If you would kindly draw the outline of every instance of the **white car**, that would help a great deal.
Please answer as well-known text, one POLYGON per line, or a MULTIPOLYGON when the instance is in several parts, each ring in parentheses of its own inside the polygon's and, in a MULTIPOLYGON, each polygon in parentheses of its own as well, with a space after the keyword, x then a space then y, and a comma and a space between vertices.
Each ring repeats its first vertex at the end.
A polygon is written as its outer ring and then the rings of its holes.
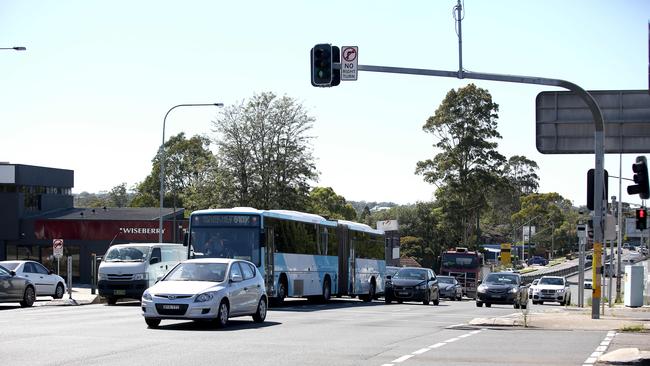
POLYGON ((157 283, 145 291, 142 297, 142 308, 145 321, 149 327, 154 328, 158 327, 162 319, 178 319, 207 320, 214 321, 219 328, 226 325, 230 317, 243 316, 252 316, 255 322, 264 322, 267 311, 267 299, 264 280, 262 275, 253 263, 244 260, 221 258, 202 258, 184 261, 176 266, 157 283))
POLYGON ((564 277, 556 276, 542 276, 532 292, 532 300, 533 304, 542 304, 545 302, 559 302, 562 306, 570 304, 571 294, 568 282, 566 281, 564 277))
POLYGON ((28 279, 34 283, 35 287, 36 296, 51 296, 55 299, 59 299, 63 297, 66 291, 65 280, 60 276, 55 274, 38 262, 29 260, 17 260, 13 261, 0 261, 0 265, 11 271, 14 271, 17 275, 28 279))
POLYGON ((539 281, 539 279, 534 279, 528 289, 528 295, 529 299, 532 299, 532 296, 534 288, 535 288, 539 281))

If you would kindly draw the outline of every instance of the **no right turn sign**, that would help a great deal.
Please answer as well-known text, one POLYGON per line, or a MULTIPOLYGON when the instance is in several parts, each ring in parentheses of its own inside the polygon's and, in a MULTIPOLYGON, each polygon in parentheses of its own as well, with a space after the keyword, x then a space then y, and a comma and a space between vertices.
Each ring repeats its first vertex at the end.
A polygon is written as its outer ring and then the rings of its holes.
POLYGON ((357 81, 358 63, 358 46, 343 46, 341 49, 341 80, 350 81, 357 81))
POLYGON ((53 254, 55 258, 61 258, 63 255, 63 239, 53 239, 53 254))

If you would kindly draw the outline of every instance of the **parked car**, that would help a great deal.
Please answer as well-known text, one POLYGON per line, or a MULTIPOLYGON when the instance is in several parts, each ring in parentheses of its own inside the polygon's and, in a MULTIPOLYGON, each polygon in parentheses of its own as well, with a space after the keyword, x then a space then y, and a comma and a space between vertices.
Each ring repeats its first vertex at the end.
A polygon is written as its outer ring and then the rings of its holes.
POLYGON ((533 304, 542 304, 545 302, 559 302, 562 306, 570 304, 571 294, 568 283, 564 277, 556 276, 542 276, 539 282, 533 291, 533 299, 532 297, 533 304))
POLYGON ((441 298, 448 298, 452 300, 456 300, 461 301, 463 293, 462 288, 458 281, 454 277, 450 276, 437 276, 440 295, 441 298))
POLYGON ((385 275, 386 276, 391 276, 391 277, 395 275, 400 268, 401 267, 393 266, 386 266, 385 275))
POLYGON ((144 318, 147 325, 152 328, 158 327, 162 319, 183 319, 215 321, 218 327, 226 326, 229 318, 240 316, 252 316, 255 322, 264 322, 267 312, 267 299, 264 278, 254 264, 244 260, 221 258, 201 258, 188 260, 177 265, 158 282, 143 293, 141 302, 144 318))
POLYGON ((15 271, 6 268, 0 265, 0 302, 19 302, 21 307, 31 307, 35 301, 36 298, 34 285, 32 281, 26 278, 17 275, 15 271))
POLYGON ((592 279, 585 278, 584 281, 584 289, 592 289, 593 287, 592 279))
POLYGON ((534 288, 535 288, 539 281, 539 279, 534 279, 531 284, 528 288, 528 295, 529 299, 532 299, 532 293, 534 288))
POLYGON ((389 304, 393 301, 400 303, 404 301, 421 301, 424 305, 428 305, 431 301, 435 305, 439 305, 440 297, 439 287, 437 278, 433 270, 427 268, 411 267, 401 267, 394 276, 387 276, 385 284, 385 303, 389 304))
POLYGON ((494 272, 488 274, 477 289, 476 307, 482 307, 484 303, 486 307, 491 307, 492 304, 512 304, 517 309, 519 308, 526 309, 528 300, 527 291, 527 286, 522 284, 521 275, 516 273, 506 272, 494 272))
POLYGON ((60 276, 53 273, 53 271, 48 269, 38 262, 29 260, 16 260, 14 261, 1 261, 0 265, 11 271, 15 271, 16 275, 29 279, 34 284, 36 296, 51 296, 55 299, 59 299, 62 298, 66 290, 65 280, 60 276))
POLYGON ((114 305, 118 299, 125 298, 140 299, 145 289, 155 284, 157 280, 163 277, 167 272, 181 261, 187 258, 187 247, 180 244, 170 243, 132 243, 130 244, 120 244, 111 246, 103 257, 98 270, 98 289, 99 295, 106 298, 109 305, 114 305))
POLYGON ((527 260, 527 264, 530 266, 535 265, 540 265, 545 266, 548 264, 548 260, 542 257, 538 256, 533 256, 527 260))

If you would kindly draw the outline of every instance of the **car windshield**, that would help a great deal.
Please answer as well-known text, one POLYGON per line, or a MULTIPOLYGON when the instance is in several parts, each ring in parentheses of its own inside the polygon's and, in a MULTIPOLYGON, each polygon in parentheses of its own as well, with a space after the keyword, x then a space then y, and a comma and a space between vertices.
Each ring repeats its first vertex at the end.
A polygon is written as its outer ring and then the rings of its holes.
POLYGON ((411 269, 401 269, 395 274, 395 278, 403 279, 422 280, 426 280, 427 276, 427 271, 425 270, 411 269))
POLYGON ((10 271, 13 270, 15 270, 19 264, 19 262, 4 262, 3 261, 2 266, 10 271))
POLYGON ((140 262, 145 261, 149 254, 150 247, 111 247, 108 251, 104 257, 104 261, 109 262, 140 262))
POLYGON ((502 274, 496 274, 492 273, 487 276, 484 282, 486 284, 494 284, 513 285, 517 285, 519 281, 518 282, 518 277, 516 275, 502 274))
POLYGON ((456 282, 457 281, 453 278, 449 277, 445 277, 439 276, 438 278, 438 282, 442 284, 455 284, 456 282))
POLYGON ((0 266, 0 275, 10 276, 8 275, 10 275, 10 271, 6 269, 2 266, 0 266))
POLYGON ((537 285, 539 281, 539 279, 536 279, 532 281, 532 285, 537 285))
POLYGON ((554 278, 548 277, 544 278, 543 276, 539 282, 539 284, 554 285, 560 285, 560 286, 564 285, 564 280, 561 278, 554 278))
POLYGON ((220 282, 224 281, 227 269, 227 263, 181 263, 174 268, 162 281, 199 281, 220 282))

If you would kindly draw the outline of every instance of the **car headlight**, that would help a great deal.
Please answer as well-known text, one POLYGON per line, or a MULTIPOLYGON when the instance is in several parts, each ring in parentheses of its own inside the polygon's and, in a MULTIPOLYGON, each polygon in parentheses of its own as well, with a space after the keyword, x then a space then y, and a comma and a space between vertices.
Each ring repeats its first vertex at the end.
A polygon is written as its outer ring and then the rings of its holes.
POLYGON ((423 290, 427 288, 427 285, 425 284, 419 284, 421 285, 418 285, 417 284, 416 289, 421 290, 423 290))
POLYGON ((214 298, 216 293, 212 292, 208 292, 204 293, 197 295, 194 301, 195 302, 206 302, 211 300, 214 298))
POLYGON ((148 280, 148 273, 137 273, 133 275, 133 280, 137 281, 140 280, 148 280))
POLYGON ((485 292, 487 287, 484 285, 479 285, 477 289, 477 290, 479 293, 483 293, 485 292))
POLYGON ((108 278, 107 274, 103 273, 99 273, 98 276, 98 280, 102 281, 103 280, 108 280, 108 278))
POLYGON ((145 300, 152 301, 152 297, 150 293, 147 291, 145 291, 142 296, 142 299, 145 300))
POLYGON ((558 293, 563 293, 566 291, 563 289, 559 289, 555 291, 558 293))

